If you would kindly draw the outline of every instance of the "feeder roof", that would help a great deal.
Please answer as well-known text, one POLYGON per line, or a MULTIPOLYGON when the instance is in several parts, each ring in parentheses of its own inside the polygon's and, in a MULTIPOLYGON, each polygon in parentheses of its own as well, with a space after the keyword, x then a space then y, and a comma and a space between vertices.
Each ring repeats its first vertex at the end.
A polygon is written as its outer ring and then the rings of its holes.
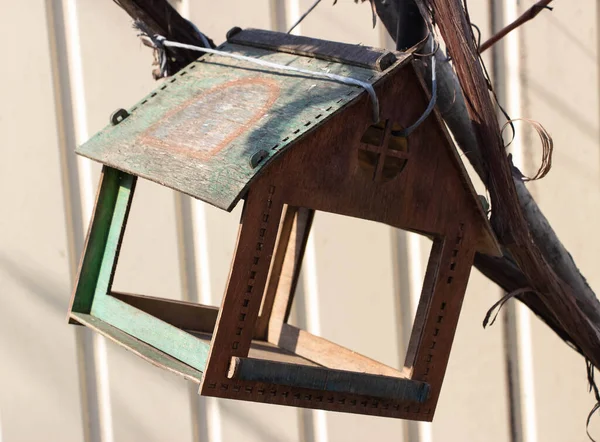
MULTIPOLYGON (((269 68, 219 55, 205 54, 174 76, 165 80, 158 88, 128 110, 129 116, 117 124, 109 125, 76 150, 79 154, 120 170, 154 181, 226 210, 231 210, 263 167, 309 132, 314 131, 333 115, 366 93, 362 88, 308 75, 269 68)), ((318 72, 328 72, 374 84, 408 59, 409 55, 360 46, 337 43, 265 31, 243 30, 231 30, 227 41, 218 49, 275 63, 318 72)))

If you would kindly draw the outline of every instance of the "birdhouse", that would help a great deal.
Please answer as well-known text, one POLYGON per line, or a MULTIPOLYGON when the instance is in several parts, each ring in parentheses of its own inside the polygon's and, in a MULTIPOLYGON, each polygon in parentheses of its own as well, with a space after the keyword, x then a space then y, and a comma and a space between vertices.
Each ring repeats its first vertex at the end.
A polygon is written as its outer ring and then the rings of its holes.
POLYGON ((402 131, 421 117, 430 99, 410 54, 263 31, 233 29, 218 50, 285 66, 357 80, 375 89, 377 104, 362 87, 301 72, 291 72, 220 54, 205 54, 129 109, 115 112, 109 125, 77 149, 77 153, 104 164, 97 198, 69 314, 71 321, 91 328, 152 363, 198 383, 202 395, 301 407, 427 421, 434 416, 475 252, 498 255, 498 245, 453 144, 438 114, 434 112, 408 136, 402 131), (432 237, 433 245, 403 370, 396 370, 287 323, 314 211, 322 211, 375 221, 432 237), (112 291, 111 286, 138 177, 159 183, 230 212, 243 199, 240 231, 221 308, 112 291))

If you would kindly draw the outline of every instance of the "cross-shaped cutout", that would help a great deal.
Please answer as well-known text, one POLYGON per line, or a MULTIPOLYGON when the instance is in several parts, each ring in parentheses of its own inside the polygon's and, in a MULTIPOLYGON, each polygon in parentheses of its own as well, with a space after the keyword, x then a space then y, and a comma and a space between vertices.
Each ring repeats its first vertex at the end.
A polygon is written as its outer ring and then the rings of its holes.
POLYGON ((399 174, 404 167, 409 156, 407 141, 406 137, 392 136, 392 130, 400 130, 401 128, 394 125, 388 120, 374 125, 370 126, 365 132, 361 139, 358 153, 360 166, 370 172, 373 180, 378 182, 390 180, 399 174))

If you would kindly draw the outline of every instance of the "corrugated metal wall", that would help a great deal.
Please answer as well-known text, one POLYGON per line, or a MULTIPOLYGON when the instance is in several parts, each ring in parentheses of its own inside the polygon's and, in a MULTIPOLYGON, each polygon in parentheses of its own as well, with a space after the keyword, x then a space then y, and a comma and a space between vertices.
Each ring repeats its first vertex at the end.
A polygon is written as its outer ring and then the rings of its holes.
MULTIPOLYGON (((358 441, 375 439, 401 441, 506 441, 545 442, 586 441, 584 422, 593 400, 587 393, 583 361, 520 305, 507 307, 500 322, 486 331, 480 327, 485 312, 502 293, 476 271, 472 275, 435 421, 430 424, 201 398, 193 385, 148 365, 132 355, 81 328, 66 325, 65 315, 92 203, 100 167, 74 156, 73 148, 105 125, 112 110, 130 105, 154 87, 150 74, 151 53, 136 40, 128 16, 109 0, 29 0, 25 2, 2 0, 0 14, 3 67, 0 76, 0 327, 0 441, 182 441, 358 441)), ((500 96, 512 116, 537 118, 552 132, 556 145, 554 167, 547 179, 530 185, 536 198, 594 289, 600 290, 598 259, 600 239, 595 233, 600 209, 597 4, 592 0, 557 2, 554 13, 545 12, 497 49, 495 76, 500 96)), ((395 232, 386 226, 320 213, 316 217, 293 320, 313 332, 394 366, 402 361, 430 244, 416 235, 395 232)), ((114 287, 150 295, 218 304, 223 293, 240 212, 228 214, 142 180, 138 187, 114 287)), ((232 26, 285 30, 313 0, 230 1, 179 0, 174 5, 218 43, 232 26)), ((372 29, 369 5, 340 0, 335 7, 325 0, 298 29, 304 35, 377 46, 390 44, 381 28, 372 29)), ((485 36, 532 4, 532 0, 471 1, 471 16, 485 36)), ((539 154, 538 140, 524 129, 513 148, 516 159, 528 171, 534 170, 539 154)), ((591 432, 600 436, 600 423, 592 422, 591 432)))

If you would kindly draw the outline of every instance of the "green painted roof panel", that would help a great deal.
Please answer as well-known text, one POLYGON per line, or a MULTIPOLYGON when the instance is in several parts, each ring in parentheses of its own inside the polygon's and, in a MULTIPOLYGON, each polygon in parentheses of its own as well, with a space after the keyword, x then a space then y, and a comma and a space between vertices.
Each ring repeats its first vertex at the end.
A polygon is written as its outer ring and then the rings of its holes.
MULTIPOLYGON (((205 55, 174 76, 167 79, 155 90, 129 110, 130 115, 119 124, 106 127, 77 149, 77 153, 110 166, 175 189, 226 210, 231 210, 251 181, 266 164, 308 132, 314 130, 333 114, 366 92, 361 88, 311 76, 272 69, 218 55, 205 55)), ((328 72, 374 83, 392 69, 382 72, 362 67, 248 46, 226 43, 219 49, 277 63, 315 71, 328 72)))

